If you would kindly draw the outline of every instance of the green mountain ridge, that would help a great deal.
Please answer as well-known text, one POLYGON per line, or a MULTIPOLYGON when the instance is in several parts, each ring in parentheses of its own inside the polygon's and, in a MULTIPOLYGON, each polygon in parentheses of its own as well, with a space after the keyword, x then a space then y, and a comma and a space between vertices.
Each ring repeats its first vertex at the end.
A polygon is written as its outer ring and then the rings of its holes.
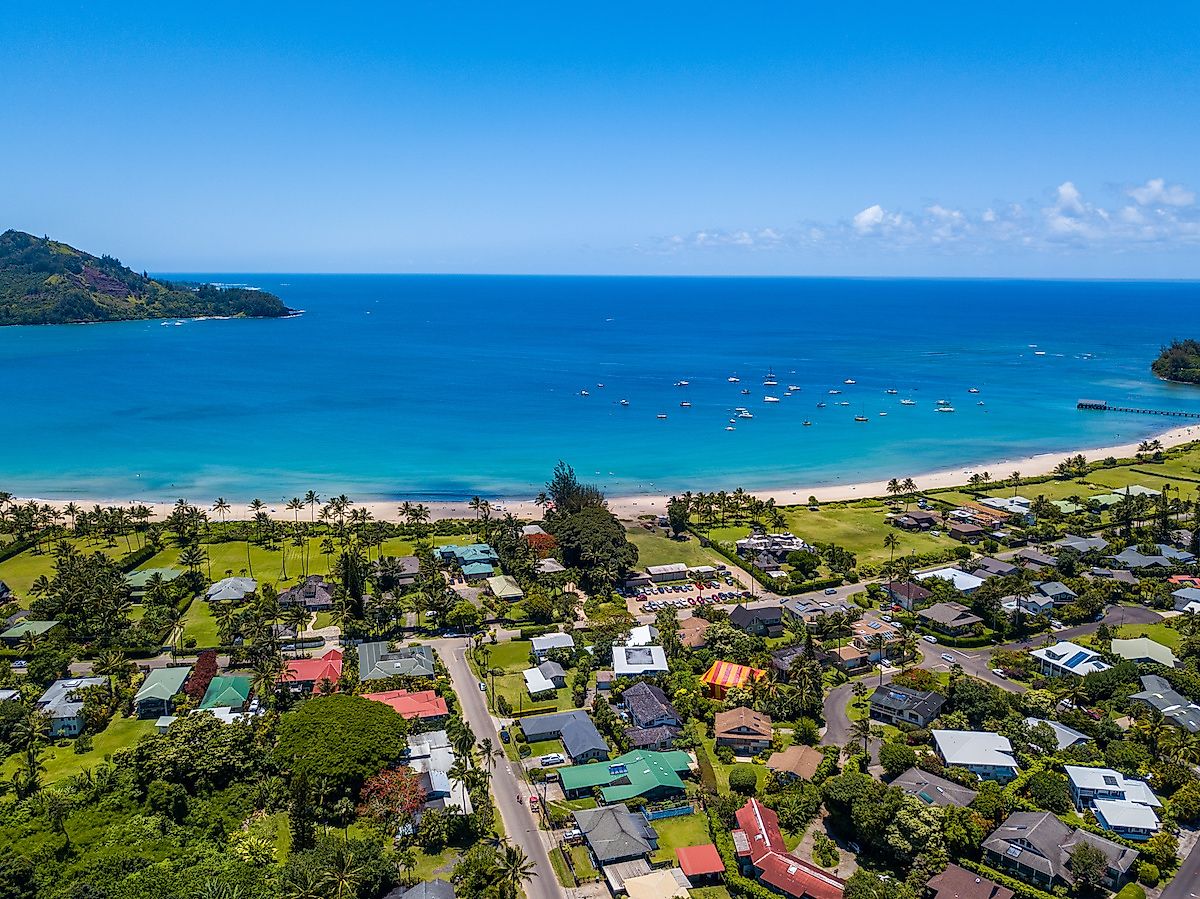
POLYGON ((172 283, 136 273, 111 256, 96 257, 61 242, 10 229, 0 234, 0 325, 57 324, 209 316, 258 317, 282 317, 294 313, 277 296, 264 291, 241 288, 221 288, 211 285, 189 285, 172 283))

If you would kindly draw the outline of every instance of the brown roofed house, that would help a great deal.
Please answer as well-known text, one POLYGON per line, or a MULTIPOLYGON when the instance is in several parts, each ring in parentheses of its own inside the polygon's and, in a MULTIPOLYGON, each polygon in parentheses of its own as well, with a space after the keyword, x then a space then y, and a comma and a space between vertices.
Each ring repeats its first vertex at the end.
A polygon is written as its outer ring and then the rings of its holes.
POLYGON ((730 746, 737 754, 752 755, 769 749, 773 733, 771 718, 746 707, 739 707, 734 709, 716 713, 714 725, 715 742, 717 746, 730 746))
POLYGON ((679 638, 682 644, 690 648, 700 648, 706 645, 704 634, 711 623, 704 619, 695 617, 690 617, 680 620, 679 625, 679 638))
POLYGON ((820 764, 824 761, 824 754, 810 746, 796 744, 780 752, 773 753, 767 763, 768 769, 777 773, 781 778, 791 780, 799 779, 804 780, 811 780, 820 764))
POLYGON ((952 635, 959 635, 967 632, 977 624, 982 624, 982 618, 972 613, 968 607, 958 602, 943 602, 931 606, 917 613, 919 618, 941 632, 952 635))
POLYGON ((1015 895, 1013 890, 999 885, 957 865, 951 863, 945 870, 928 881, 927 888, 933 892, 933 899, 1012 899, 1015 895))

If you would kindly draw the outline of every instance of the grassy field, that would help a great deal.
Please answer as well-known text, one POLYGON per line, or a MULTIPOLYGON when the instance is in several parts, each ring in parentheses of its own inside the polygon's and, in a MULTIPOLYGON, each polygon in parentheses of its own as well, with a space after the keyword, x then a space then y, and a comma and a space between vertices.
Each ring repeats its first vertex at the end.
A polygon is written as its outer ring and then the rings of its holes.
MULTIPOLYGON (((30 549, 0 563, 0 580, 6 583, 24 602, 28 602, 28 589, 41 575, 53 577, 53 553, 49 552, 38 553, 30 549)), ((112 557, 120 557, 126 555, 129 550, 123 538, 114 546, 108 546, 102 541, 93 541, 89 539, 69 538, 69 542, 82 552, 89 553, 100 552, 112 557)))
POLYGON ((707 818, 702 813, 683 816, 661 819, 651 822, 659 837, 659 848, 651 857, 651 864, 666 862, 676 863, 675 848, 700 845, 711 842, 707 824, 707 818))
POLYGON ((651 533, 640 527, 634 527, 627 530, 629 540, 638 547, 639 556, 637 564, 639 568, 681 562, 691 567, 705 565, 715 567, 726 562, 718 554, 700 547, 698 540, 688 534, 684 539, 676 540, 658 533, 651 533))
MULTIPOLYGON (((728 782, 730 770, 739 762, 726 765, 718 759, 715 752, 715 738, 707 738, 702 742, 703 749, 708 753, 721 793, 729 790, 728 782)), ((761 791, 765 783, 767 771, 766 765, 754 764, 755 769, 758 776, 756 789, 761 791)))
MULTIPOLYGON (((523 676, 519 674, 508 674, 494 679, 494 686, 497 697, 504 697, 515 712, 519 713, 532 707, 549 709, 554 707, 558 710, 568 710, 574 708, 569 686, 555 690, 555 699, 534 700, 529 694, 523 676)), ((489 678, 489 690, 492 682, 489 678)))
POLYGON ((429 854, 415 847, 416 864, 410 876, 418 881, 422 882, 437 879, 449 880, 453 868, 463 850, 455 847, 448 847, 439 853, 429 854))
MULTIPOLYGON (((105 761, 105 757, 120 749, 133 746, 143 735, 155 733, 154 719, 114 718, 104 731, 94 736, 92 750, 83 754, 75 754, 73 743, 69 742, 65 746, 53 745, 48 747, 43 757, 45 766, 44 783, 49 784, 70 777, 105 761)), ((0 769, 0 773, 6 778, 11 776, 17 768, 18 760, 16 756, 11 756, 0 769)))
MULTIPOLYGON (((1165 622, 1149 624, 1125 624, 1115 628, 1115 636, 1120 639, 1129 639, 1145 637, 1155 641, 1173 650, 1177 650, 1184 640, 1180 633, 1165 622)), ((1094 634, 1082 641, 1101 649, 1094 634)), ((1108 646, 1101 647, 1107 651, 1108 646)))
POLYGON ((194 600, 189 607, 183 621, 184 638, 195 637, 197 647, 216 647, 219 643, 219 637, 217 623, 210 606, 205 600, 194 600))
POLYGON ((693 899, 730 899, 730 895, 726 887, 717 885, 702 887, 689 890, 689 896, 693 899))
MULTIPOLYGON (((501 669, 507 674, 518 673, 522 672, 530 667, 531 642, 519 640, 488 647, 491 651, 488 660, 488 667, 501 669)), ((522 679, 522 687, 525 685, 522 679)))

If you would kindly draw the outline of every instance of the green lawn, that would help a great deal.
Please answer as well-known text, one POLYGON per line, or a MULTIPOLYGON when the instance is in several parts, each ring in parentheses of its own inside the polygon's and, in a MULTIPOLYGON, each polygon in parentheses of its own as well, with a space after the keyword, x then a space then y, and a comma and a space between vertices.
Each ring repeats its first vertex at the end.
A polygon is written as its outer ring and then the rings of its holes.
MULTIPOLYGON (((7 583, 23 602, 28 603, 28 592, 31 585, 42 575, 53 577, 53 552, 36 553, 32 548, 0 563, 0 581, 7 583)), ((78 538, 69 538, 69 542, 82 552, 89 553, 100 552, 112 557, 121 557, 128 553, 129 549, 123 538, 114 546, 107 546, 104 542, 78 538)), ((137 543, 131 545, 136 549, 137 543)))
POLYGON ((439 853, 429 854, 414 846, 416 865, 410 874, 410 878, 423 882, 438 879, 449 880, 453 868, 463 850, 455 847, 448 847, 439 853))
POLYGON ((334 622, 332 613, 327 611, 322 611, 316 613, 313 629, 318 629, 332 626, 334 622))
POLYGON ((196 646, 202 648, 219 646, 219 639, 217 623, 208 602, 198 599, 191 602, 183 622, 184 633, 185 639, 193 636, 196 640, 196 646))
POLYGON ((565 755, 565 749, 560 739, 552 739, 550 740, 537 741, 528 744, 531 751, 531 757, 538 758, 542 756, 557 753, 565 755))
MULTIPOLYGON (((504 696, 517 714, 532 707, 547 709, 568 710, 574 708, 570 687, 565 687, 557 690, 553 699, 539 699, 535 701, 528 693, 527 686, 522 674, 509 674, 494 678, 494 687, 497 697, 504 696)), ((488 683, 491 690, 493 679, 489 678, 488 683)))
POLYGON ((693 814, 656 820, 651 823, 659 837, 659 848, 651 857, 652 864, 676 861, 675 848, 700 845, 711 842, 705 815, 693 814))
MULTIPOLYGON (((486 667, 502 669, 506 674, 519 673, 531 667, 530 662, 531 642, 526 640, 519 640, 492 646, 485 644, 483 648, 490 651, 486 667)), ((522 688, 524 683, 522 679, 522 688)))
MULTIPOLYGON (((703 741, 702 747, 709 755, 720 792, 726 792, 729 788, 728 780, 730 770, 735 766, 722 763, 715 754, 715 738, 708 738, 703 741)), ((765 765, 752 763, 758 775, 757 790, 762 790, 765 784, 767 769, 765 765)))
MULTIPOLYGON (((48 784, 73 776, 88 768, 94 767, 105 761, 105 757, 120 749, 133 746, 143 735, 155 733, 155 719, 114 718, 104 731, 94 736, 92 751, 81 755, 74 753, 74 743, 69 741, 64 746, 50 745, 43 756, 45 767, 44 782, 48 784)), ((16 770, 18 759, 14 754, 0 768, 0 774, 7 778, 16 770)))
POLYGON ((685 535, 683 539, 676 540, 661 534, 651 533, 640 527, 627 528, 628 539, 637 546, 639 555, 637 564, 639 568, 681 562, 690 567, 705 565, 716 567, 721 564, 725 564, 725 560, 716 553, 700 547, 698 540, 690 535, 685 535))
POLYGON ((729 892, 725 886, 707 886, 689 890, 689 896, 693 899, 731 899, 729 892))
MULTIPOLYGON (((1155 641, 1173 650, 1177 650, 1184 640, 1180 633, 1165 622, 1147 624, 1124 624, 1115 629, 1116 637, 1120 639, 1129 639, 1145 637, 1155 641)), ((1095 640, 1094 634, 1091 639, 1094 644, 1095 640)), ((1102 647, 1107 650, 1109 646, 1102 647)))
POLYGON ((589 853, 583 844, 570 846, 571 861, 577 876, 580 882, 587 882, 597 879, 599 875, 593 864, 589 853))

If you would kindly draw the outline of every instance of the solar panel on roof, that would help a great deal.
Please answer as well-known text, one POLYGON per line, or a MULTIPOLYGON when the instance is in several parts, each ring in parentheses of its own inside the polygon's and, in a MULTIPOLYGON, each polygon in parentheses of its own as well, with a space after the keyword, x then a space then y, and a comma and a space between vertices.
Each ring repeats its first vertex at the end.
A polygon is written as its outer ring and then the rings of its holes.
POLYGON ((1010 857, 1016 859, 1021 855, 1022 849, 1016 846, 1009 846, 1005 853, 1010 857))

